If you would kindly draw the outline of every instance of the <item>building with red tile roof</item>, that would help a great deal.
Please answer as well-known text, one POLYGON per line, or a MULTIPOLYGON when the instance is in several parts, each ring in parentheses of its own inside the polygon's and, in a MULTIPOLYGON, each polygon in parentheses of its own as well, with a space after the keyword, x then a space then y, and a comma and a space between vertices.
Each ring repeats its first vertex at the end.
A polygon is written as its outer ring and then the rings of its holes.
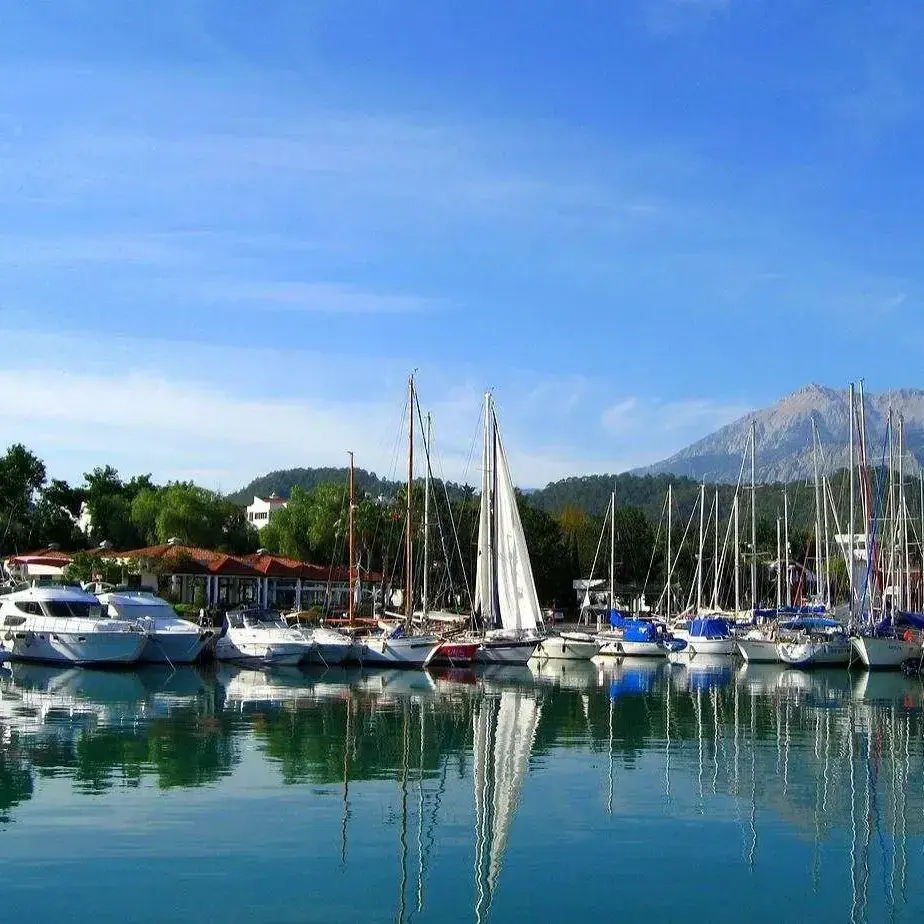
MULTIPOLYGON (((206 606, 260 605, 280 609, 301 609, 316 606, 325 608, 346 606, 349 583, 349 569, 338 566, 323 566, 269 553, 263 550, 247 555, 235 555, 185 544, 176 539, 166 543, 132 550, 118 551, 103 547, 91 550, 90 554, 122 562, 141 586, 159 592, 168 592, 176 601, 206 606)), ((8 558, 6 565, 24 579, 60 580, 74 554, 54 549, 47 549, 8 558)), ((360 578, 365 585, 381 583, 381 573, 359 572, 360 578)))

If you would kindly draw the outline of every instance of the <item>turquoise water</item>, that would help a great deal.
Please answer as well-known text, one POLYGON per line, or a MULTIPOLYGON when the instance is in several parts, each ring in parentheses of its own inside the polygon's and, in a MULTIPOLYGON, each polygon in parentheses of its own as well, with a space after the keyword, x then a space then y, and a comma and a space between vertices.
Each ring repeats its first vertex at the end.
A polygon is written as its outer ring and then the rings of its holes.
POLYGON ((376 921, 717 920, 913 921, 924 915, 924 767, 921 683, 896 675, 759 669, 707 662, 687 668, 659 664, 555 664, 546 669, 445 673, 280 670, 266 673, 227 668, 102 672, 17 665, 0 677, 0 895, 5 919, 75 921, 376 921))

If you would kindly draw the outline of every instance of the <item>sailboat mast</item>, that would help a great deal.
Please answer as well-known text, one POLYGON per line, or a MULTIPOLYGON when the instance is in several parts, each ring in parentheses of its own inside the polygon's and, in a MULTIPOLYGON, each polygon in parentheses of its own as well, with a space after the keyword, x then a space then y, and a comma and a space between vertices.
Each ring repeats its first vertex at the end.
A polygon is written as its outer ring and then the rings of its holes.
POLYGON ((823 599, 825 598, 825 568, 822 551, 822 504, 818 450, 818 437, 816 421, 813 416, 812 425, 813 445, 812 449, 813 465, 815 485, 815 544, 816 566, 816 590, 823 599))
POLYGON ((348 526, 348 551, 349 555, 348 566, 348 622, 351 629, 354 624, 354 572, 355 546, 354 523, 355 501, 354 464, 354 455, 352 451, 348 453, 350 461, 349 476, 349 503, 348 526))
POLYGON ((719 491, 717 487, 715 490, 715 524, 714 547, 714 564, 713 600, 712 605, 713 609, 718 610, 719 606, 719 500, 719 491))
POLYGON ((666 615, 669 620, 671 613, 671 586, 672 560, 672 486, 669 482, 668 489, 667 514, 667 569, 666 592, 666 615))
POLYGON ((787 607, 792 607, 792 590, 790 576, 790 553, 789 530, 789 517, 788 490, 784 487, 783 497, 784 501, 784 555, 785 571, 786 593, 786 603, 787 607))
POLYGON ((777 546, 776 567, 776 602, 777 614, 781 610, 782 604, 782 568, 781 529, 782 525, 780 516, 778 514, 776 522, 776 542, 777 546))
POLYGON ((413 521, 412 510, 414 461, 413 457, 414 447, 414 425, 415 393, 414 378, 412 374, 409 379, 409 437, 407 491, 406 534, 405 552, 406 556, 405 571, 405 615, 409 623, 413 615, 413 601, 412 597, 413 585, 413 521))
POLYGON ((431 417, 429 412, 426 416, 425 439, 425 482, 424 515, 423 558, 422 591, 422 617, 426 622, 428 605, 429 548, 429 513, 430 491, 430 473, 431 469, 430 458, 431 434, 431 417))
POLYGON ((735 560, 734 577, 735 609, 736 613, 740 613, 741 608, 740 603, 740 550, 739 497, 737 490, 733 502, 734 544, 734 556, 735 560))
MULTIPOLYGON (((888 411, 888 426, 887 424, 889 457, 888 464, 888 506, 885 521, 880 530, 881 541, 885 541, 886 525, 888 529, 889 549, 888 570, 883 589, 884 596, 886 586, 892 589, 892 605, 895 605, 896 552, 898 539, 897 530, 896 484, 895 469, 894 422, 891 402, 888 411)), ((885 609, 885 600, 883 600, 883 609, 885 609)))
POLYGON ((615 607, 614 581, 615 571, 615 504, 616 500, 615 489, 611 494, 610 517, 610 551, 609 574, 609 604, 611 614, 615 607))
MULTIPOLYGON (((919 490, 920 512, 920 526, 921 530, 919 538, 919 560, 921 571, 921 579, 919 583, 919 596, 924 596, 921 591, 924 591, 924 467, 919 468, 919 490)), ((924 610, 924 599, 919 599, 918 604, 924 610)))
POLYGON ((899 478, 899 519, 901 546, 900 545, 901 567, 903 572, 901 585, 902 593, 900 604, 900 609, 911 610, 910 593, 910 566, 907 531, 904 465, 904 416, 899 414, 899 456, 898 460, 899 478))
POLYGON ((752 554, 751 563, 751 596, 752 608, 755 612, 758 608, 757 593, 757 565, 756 500, 756 421, 752 420, 751 425, 751 550, 752 554))
POLYGON ((851 624, 853 623, 855 612, 855 543, 856 535, 855 512, 855 441, 855 384, 850 382, 849 395, 849 516, 848 563, 849 611, 851 624))
POLYGON ((703 609, 703 566, 704 544, 704 527, 705 483, 703 482, 700 488, 699 509, 699 539, 697 573, 697 615, 701 614, 703 609))

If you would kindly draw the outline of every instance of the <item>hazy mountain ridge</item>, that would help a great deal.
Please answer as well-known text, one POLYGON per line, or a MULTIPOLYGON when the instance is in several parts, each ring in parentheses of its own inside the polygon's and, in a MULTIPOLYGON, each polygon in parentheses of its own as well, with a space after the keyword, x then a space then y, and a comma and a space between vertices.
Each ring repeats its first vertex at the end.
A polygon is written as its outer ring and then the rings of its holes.
MULTIPOLYGON (((757 477, 762 482, 791 482, 813 477, 812 420, 816 422, 823 454, 823 471, 830 473, 848 465, 849 397, 846 389, 838 390, 810 383, 767 408, 757 410, 699 440, 665 460, 632 472, 638 475, 669 474, 716 482, 734 483, 738 477, 752 419, 756 423, 757 445, 757 477)), ((916 474, 924 457, 924 389, 901 389, 892 392, 866 393, 865 398, 868 461, 875 466, 888 458, 888 447, 885 443, 889 408, 894 412, 895 448, 897 454, 899 415, 905 418, 906 472, 916 474)))

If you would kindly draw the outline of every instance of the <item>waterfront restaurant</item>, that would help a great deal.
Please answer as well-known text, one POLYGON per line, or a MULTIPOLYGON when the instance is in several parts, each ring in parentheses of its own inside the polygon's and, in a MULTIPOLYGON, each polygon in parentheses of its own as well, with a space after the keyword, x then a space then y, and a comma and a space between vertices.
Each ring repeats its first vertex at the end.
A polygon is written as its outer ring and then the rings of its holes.
MULTIPOLYGON (((281 610, 301 610, 315 607, 322 608, 345 609, 348 601, 349 579, 346 567, 318 565, 260 551, 247 555, 232 555, 183 544, 174 540, 165 544, 110 554, 126 564, 132 563, 140 576, 140 585, 155 592, 168 590, 175 601, 223 609, 238 605, 252 605, 281 610)), ((381 582, 381 574, 365 573, 360 576, 364 584, 381 582)))
MULTIPOLYGON (((114 551, 103 546, 90 551, 92 555, 120 563, 130 584, 158 593, 166 594, 175 602, 220 609, 243 605, 252 605, 287 611, 313 608, 346 610, 348 601, 349 579, 346 567, 318 565, 268 553, 265 549, 249 555, 233 555, 185 544, 175 539, 163 544, 127 551, 114 551)), ((63 581, 66 567, 71 563, 74 554, 50 548, 11 557, 5 562, 8 572, 20 581, 63 581)), ((373 572, 360 571, 365 600, 376 593, 383 575, 373 572)))

